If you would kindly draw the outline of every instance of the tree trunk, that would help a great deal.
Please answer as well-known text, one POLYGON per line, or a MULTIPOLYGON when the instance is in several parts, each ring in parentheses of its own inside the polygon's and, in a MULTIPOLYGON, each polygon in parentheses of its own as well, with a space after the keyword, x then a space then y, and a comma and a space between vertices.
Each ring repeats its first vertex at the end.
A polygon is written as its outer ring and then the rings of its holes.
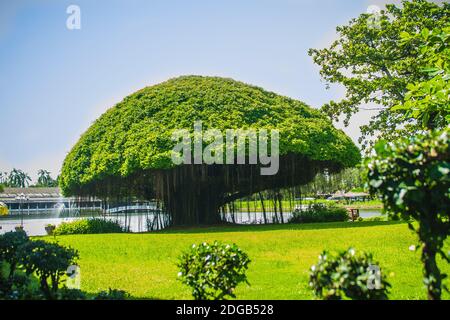
POLYGON ((264 199, 263 198, 261 192, 258 192, 258 194, 260 199, 263 212, 264 225, 265 224, 267 224, 267 217, 264 203, 264 199))
POLYGON ((207 225, 220 223, 220 215, 219 211, 220 207, 220 203, 216 199, 210 198, 205 195, 195 195, 189 192, 177 196, 173 195, 174 200, 169 203, 165 203, 172 217, 172 225, 180 226, 181 225, 207 225))
POLYGON ((223 202, 223 192, 218 186, 212 185, 198 181, 190 184, 184 183, 183 184, 169 183, 173 181, 173 177, 167 175, 164 186, 163 201, 167 210, 171 217, 171 224, 177 226, 183 226, 206 225, 217 224, 221 222, 219 209, 223 202))
POLYGON ((442 277, 439 269, 436 262, 436 258, 437 250, 436 251, 431 243, 425 242, 423 247, 421 260, 424 264, 424 274, 426 279, 426 283, 428 294, 428 300, 440 300, 441 296, 441 287, 442 277))
MULTIPOLYGON (((295 185, 304 184, 312 180, 321 167, 330 166, 328 162, 318 163, 310 162, 302 156, 287 155, 281 160, 285 165, 280 166, 280 170, 276 175, 270 176, 260 175, 260 167, 256 165, 216 165, 196 164, 179 166, 169 169, 160 170, 151 172, 152 191, 150 195, 164 202, 165 208, 170 217, 170 225, 183 225, 216 224, 221 222, 219 208, 238 199, 266 190, 277 190, 282 187, 291 187, 295 185), (295 170, 296 166, 302 170, 295 170)), ((277 199, 273 203, 275 214, 273 222, 279 222, 277 199)), ((260 195, 265 223, 267 222, 266 209, 260 195)), ((138 180, 147 179, 144 173, 138 180)))

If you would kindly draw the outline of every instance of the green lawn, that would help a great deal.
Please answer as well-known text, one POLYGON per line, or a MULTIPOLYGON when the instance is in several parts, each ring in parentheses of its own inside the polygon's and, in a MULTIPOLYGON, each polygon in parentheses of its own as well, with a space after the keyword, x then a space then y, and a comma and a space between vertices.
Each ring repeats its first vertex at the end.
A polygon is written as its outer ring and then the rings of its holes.
MULTIPOLYGON (((334 223, 299 225, 253 226, 204 228, 187 230, 174 230, 143 234, 114 234, 59 236, 55 239, 62 244, 71 246, 79 250, 80 258, 82 290, 93 292, 106 289, 110 287, 128 291, 136 298, 177 299, 190 299, 190 290, 177 280, 177 269, 175 264, 180 253, 194 243, 216 240, 236 243, 249 254, 252 261, 248 273, 251 286, 240 284, 236 293, 239 299, 309 299, 313 298, 308 287, 308 271, 310 266, 316 262, 319 254, 324 249, 345 249, 350 246, 360 250, 372 252, 381 265, 382 271, 387 273, 392 286, 390 299, 424 299, 426 296, 421 277, 420 253, 407 250, 409 246, 416 243, 416 238, 404 223, 356 222, 358 223, 334 223)), ((440 261, 441 269, 450 274, 450 266, 440 261)), ((444 298, 449 299, 449 295, 445 293, 444 298)))

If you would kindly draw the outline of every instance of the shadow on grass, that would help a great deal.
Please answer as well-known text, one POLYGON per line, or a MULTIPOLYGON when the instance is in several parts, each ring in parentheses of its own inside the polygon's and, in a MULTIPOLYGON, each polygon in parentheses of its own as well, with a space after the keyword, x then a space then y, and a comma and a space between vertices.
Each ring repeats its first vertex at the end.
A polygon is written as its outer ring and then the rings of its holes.
POLYGON ((102 299, 98 300, 91 298, 87 300, 94 301, 101 303, 101 301, 110 301, 108 302, 115 301, 120 301, 124 302, 129 301, 163 301, 164 299, 157 298, 153 297, 136 297, 131 295, 124 299, 102 299))
MULTIPOLYGON (((127 297, 123 299, 119 298, 104 297, 100 299, 96 298, 98 294, 98 291, 97 293, 87 292, 83 292, 87 298, 84 300, 100 302, 101 304, 101 301, 145 301, 164 300, 159 298, 153 297, 138 297, 134 296, 127 292, 127 297)), ((114 289, 117 290, 121 290, 123 289, 117 288, 114 289)))
POLYGON ((150 232, 156 234, 184 234, 207 233, 239 232, 275 231, 280 230, 312 230, 331 229, 354 228, 361 228, 406 223, 402 221, 372 221, 370 222, 340 222, 318 223, 288 224, 272 224, 250 225, 223 224, 210 226, 172 227, 162 230, 150 232))

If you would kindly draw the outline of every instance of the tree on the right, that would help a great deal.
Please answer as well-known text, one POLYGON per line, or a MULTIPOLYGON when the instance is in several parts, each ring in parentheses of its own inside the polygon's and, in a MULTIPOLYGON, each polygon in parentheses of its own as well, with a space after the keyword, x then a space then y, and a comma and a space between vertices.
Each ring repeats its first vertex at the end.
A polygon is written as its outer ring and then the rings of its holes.
POLYGON ((441 298, 442 282, 446 277, 439 269, 436 258, 439 256, 450 264, 450 253, 444 252, 444 242, 450 233, 450 128, 440 131, 431 131, 390 143, 379 141, 375 146, 376 155, 368 163, 368 178, 369 190, 373 193, 380 193, 384 209, 391 217, 400 218, 407 221, 410 228, 417 233, 422 249, 421 259, 424 267, 424 282, 427 288, 429 299, 436 300, 441 298))
MULTIPOLYGON (((321 108, 335 121, 344 115, 344 123, 347 125, 352 115, 363 109, 374 109, 379 111, 368 124, 361 127, 360 142, 365 149, 375 140, 371 137, 378 135, 389 140, 420 132, 423 127, 441 129, 448 125, 449 119, 434 117, 437 113, 431 113, 429 118, 416 117, 414 113, 398 107, 409 100, 408 93, 417 82, 426 82, 438 75, 435 64, 437 60, 432 61, 429 54, 445 57, 445 54, 437 47, 448 42, 448 38, 441 38, 431 30, 442 30, 450 25, 450 3, 437 4, 423 0, 402 1, 401 7, 390 3, 378 12, 362 14, 345 25, 336 28, 338 37, 328 48, 308 50, 314 61, 321 68, 320 73, 328 87, 332 84, 339 84, 345 87, 346 93, 342 100, 328 102, 321 108), (434 65, 428 68, 431 62, 434 65)), ((448 93, 447 95, 447 111, 448 109, 448 93)))
MULTIPOLYGON (((446 276, 440 272, 436 257, 441 256, 445 261, 450 262, 450 254, 443 251, 445 240, 450 233, 450 100, 450 49, 450 25, 446 17, 447 23, 429 28, 401 32, 397 45, 400 50, 414 50, 417 61, 411 61, 412 67, 417 69, 421 77, 410 81, 404 89, 403 98, 384 113, 389 117, 397 120, 402 129, 395 129, 390 136, 397 136, 393 142, 379 141, 374 148, 375 155, 367 161, 369 190, 373 193, 380 193, 384 205, 384 209, 389 215, 406 220, 410 228, 417 233, 422 249, 421 259, 424 267, 424 282, 427 288, 429 299, 440 299, 443 283, 446 276), (398 138, 401 134, 407 138, 398 138)), ((417 5, 425 5, 426 1, 413 1, 417 5)))

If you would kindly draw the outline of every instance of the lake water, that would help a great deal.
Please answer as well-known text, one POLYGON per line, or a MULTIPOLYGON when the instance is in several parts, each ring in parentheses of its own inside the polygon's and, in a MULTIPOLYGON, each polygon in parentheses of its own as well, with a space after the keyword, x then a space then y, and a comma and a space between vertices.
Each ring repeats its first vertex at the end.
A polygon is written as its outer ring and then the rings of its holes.
MULTIPOLYGON (((48 224, 58 225, 64 222, 68 222, 83 218, 88 218, 93 216, 61 216, 55 212, 48 212, 44 214, 24 214, 23 219, 23 226, 28 235, 33 236, 46 235, 45 226, 48 224)), ((117 214, 105 216, 105 219, 117 221, 128 228, 132 232, 145 232, 149 231, 148 225, 148 221, 153 219, 153 215, 146 213, 131 213, 127 214, 117 214)), ((264 222, 262 212, 250 213, 235 213, 235 221, 239 224, 261 224, 264 222)), ((0 234, 14 230, 16 226, 21 226, 21 215, 15 215, 13 216, 8 216, 0 217, 0 234)), ((360 216, 364 218, 382 215, 380 209, 360 209, 360 216)), ((290 218, 290 214, 284 214, 284 221, 286 222, 290 218)), ((231 221, 231 217, 229 215, 226 220, 231 221)), ((269 216, 269 221, 271 220, 269 216)))

